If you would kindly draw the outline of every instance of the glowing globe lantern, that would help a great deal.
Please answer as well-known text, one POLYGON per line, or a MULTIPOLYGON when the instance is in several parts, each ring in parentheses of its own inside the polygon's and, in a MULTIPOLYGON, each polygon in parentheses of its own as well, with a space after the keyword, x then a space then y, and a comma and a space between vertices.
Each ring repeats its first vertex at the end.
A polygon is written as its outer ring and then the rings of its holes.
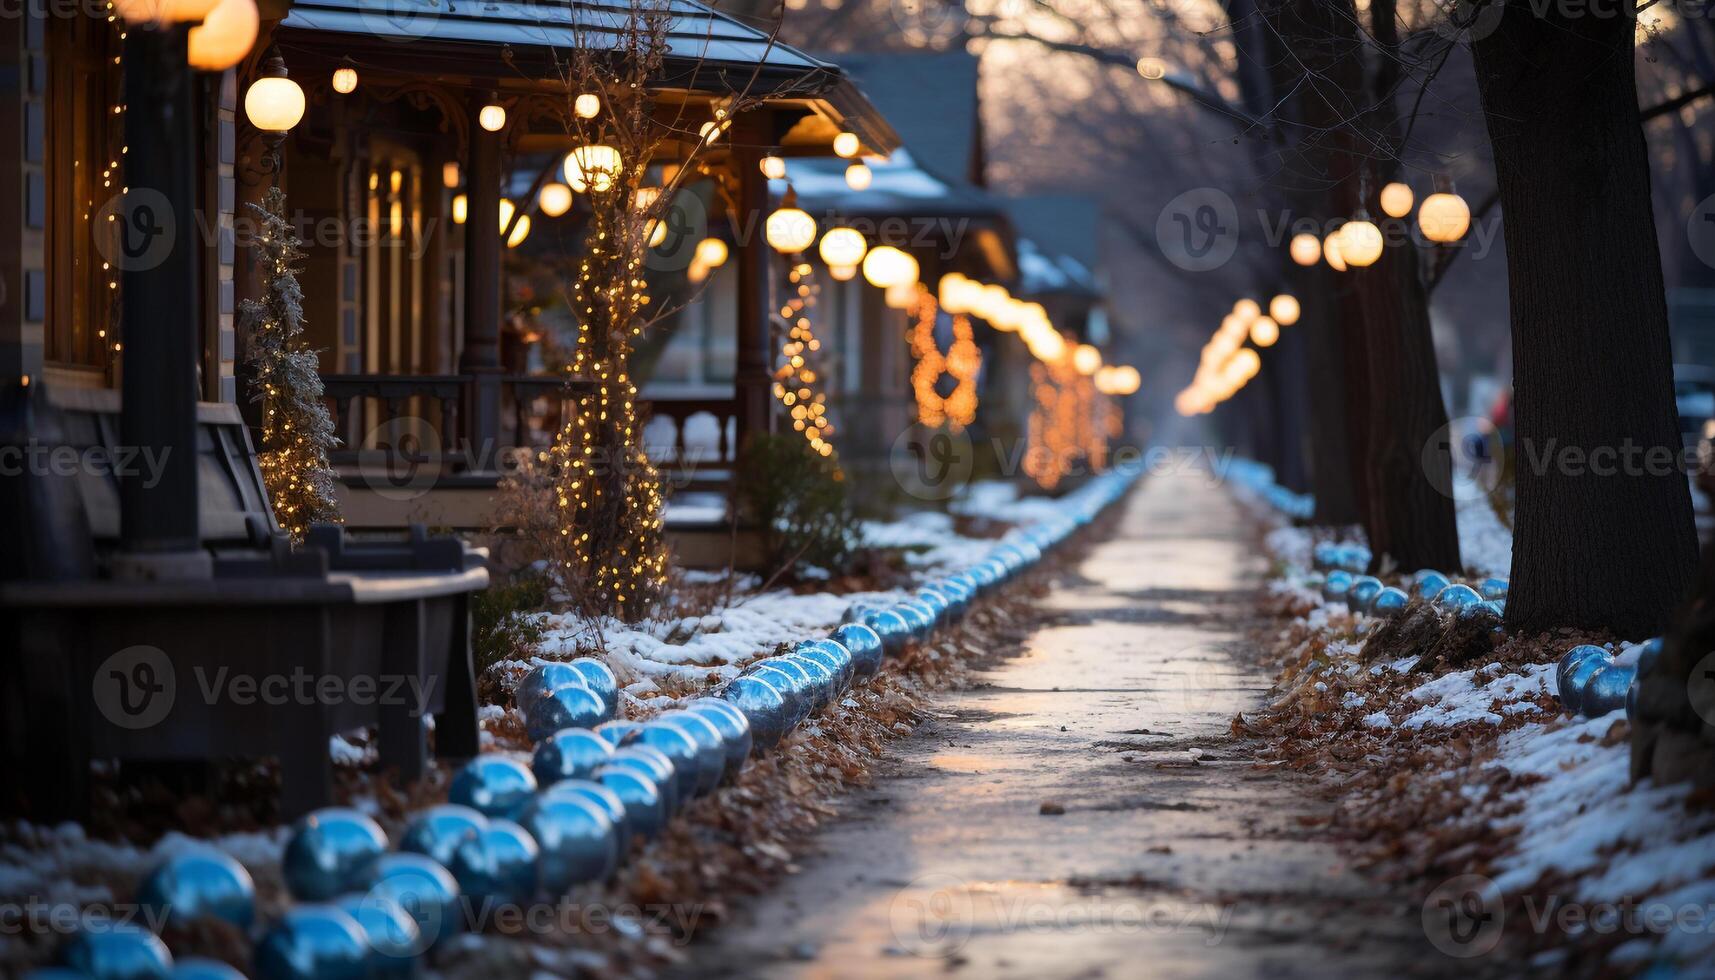
POLYGON ((1251 342, 1257 347, 1266 348, 1271 346, 1278 341, 1280 335, 1279 324, 1269 316, 1259 316, 1250 326, 1249 335, 1251 342))
POLYGON ((1340 273, 1348 270, 1348 266, 1342 255, 1342 248, 1341 237, 1344 230, 1344 225, 1329 233, 1322 243, 1322 253, 1329 266, 1340 273))
POLYGON ((1301 233, 1293 237, 1289 245, 1289 253, 1293 261, 1300 266, 1312 266, 1322 257, 1322 243, 1316 235, 1308 233, 1301 233))
POLYGON ((266 132, 283 134, 291 130, 302 119, 305 109, 305 96, 298 84, 286 76, 264 76, 255 80, 245 94, 244 104, 246 116, 257 129, 266 132))
POLYGON ((601 106, 601 101, 598 95, 588 93, 577 95, 574 101, 574 113, 578 118, 589 119, 599 114, 601 106))
POLYGON ((940 279, 937 289, 937 297, 941 308, 951 314, 970 313, 972 297, 972 281, 960 273, 948 273, 940 279))
POLYGON ((818 250, 821 258, 829 267, 854 267, 863 261, 868 251, 868 244, 862 233, 848 227, 838 227, 829 230, 823 235, 818 250))
POLYGON ((767 179, 777 180, 786 178, 786 164, 783 158, 771 155, 763 157, 759 164, 761 171, 767 179))
POLYGON ((841 266, 837 265, 828 267, 828 271, 831 278, 837 281, 846 282, 851 280, 857 276, 858 266, 841 266))
MULTIPOLYGON (((187 62, 194 68, 205 71, 223 71, 236 65, 248 55, 256 39, 259 26, 259 15, 254 0, 221 0, 199 25, 192 27, 188 35, 187 62)), ((356 88, 356 71, 350 68, 341 68, 335 75, 335 89, 343 94, 356 88), (340 72, 350 72, 350 88, 340 88, 340 72)))
POLYGON ((1252 320, 1261 315, 1260 305, 1254 300, 1245 298, 1236 302, 1233 307, 1232 314, 1247 326, 1252 320))
POLYGON ((920 271, 917 260, 907 253, 893 246, 883 245, 869 250, 862 262, 862 268, 865 279, 873 286, 884 289, 895 286, 914 283, 918 280, 920 271))
POLYGON ((622 167, 622 159, 617 149, 603 144, 591 144, 576 148, 567 154, 563 163, 563 170, 568 184, 575 192, 586 193, 592 190, 599 193, 607 191, 613 187, 622 167))
POLYGON ((452 215, 455 224, 462 225, 466 222, 468 215, 468 197, 463 194, 457 194, 452 200, 452 215))
POLYGON ((845 180, 849 188, 855 191, 864 191, 871 186, 873 179, 873 173, 869 167, 861 162, 856 162, 847 167, 845 174, 845 180))
POLYGON ((1430 195, 1423 201, 1418 213, 1418 225, 1427 240, 1439 243, 1448 243, 1457 241, 1465 235, 1469 228, 1471 216, 1469 205, 1456 193, 1442 192, 1430 195))
POLYGON ((706 268, 712 269, 722 266, 727 260, 729 256, 729 248, 726 242, 722 239, 710 237, 702 240, 698 243, 695 253, 695 260, 706 268))
POLYGON ((478 115, 478 122, 482 129, 489 132, 497 132, 505 127, 507 115, 505 108, 497 103, 491 103, 482 107, 478 115))
POLYGON ((1141 376, 1137 369, 1129 365, 1122 365, 1112 368, 1113 372, 1110 378, 1108 394, 1124 396, 1133 394, 1138 391, 1141 385, 1141 376))
POLYGON ((349 94, 357 89, 359 78, 356 68, 347 63, 335 70, 331 78, 331 86, 338 94, 349 94))
POLYGON ((848 132, 841 132, 835 138, 832 145, 835 153, 840 157, 849 159, 857 156, 861 149, 861 142, 855 134, 848 132))
POLYGON ((1272 298, 1269 305, 1269 316, 1280 326, 1284 327, 1293 325, 1298 321, 1301 315, 1301 307, 1299 301, 1293 296, 1289 294, 1279 294, 1272 298))
POLYGON ((556 182, 549 182, 543 186, 539 194, 538 203, 540 210, 549 217, 559 217, 569 210, 573 202, 573 192, 567 185, 556 182))
POLYGON ((1361 212, 1356 219, 1344 225, 1341 230, 1340 255, 1347 265, 1360 268, 1372 265, 1380 258, 1384 245, 1383 237, 1378 227, 1361 212))
POLYGON ((1414 196, 1409 186, 1399 182, 1390 182, 1382 188, 1379 198, 1380 209, 1390 217, 1402 218, 1410 214, 1414 201, 1414 196))
POLYGON ((1080 344, 1073 351, 1073 366, 1080 373, 1087 376, 1092 375, 1102 366, 1102 356, 1099 349, 1090 344, 1080 344))
POLYGON ((812 216, 795 206, 795 195, 789 190, 782 207, 769 215, 765 224, 765 236, 769 245, 781 253, 792 254, 804 251, 816 241, 817 225, 812 216))

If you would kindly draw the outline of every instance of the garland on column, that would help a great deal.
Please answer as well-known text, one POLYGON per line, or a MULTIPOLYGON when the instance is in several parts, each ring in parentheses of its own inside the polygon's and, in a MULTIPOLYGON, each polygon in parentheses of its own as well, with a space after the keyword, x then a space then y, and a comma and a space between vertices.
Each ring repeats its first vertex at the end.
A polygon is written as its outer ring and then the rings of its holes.
POLYGON ((251 398, 263 405, 259 464, 278 523, 297 543, 311 524, 341 522, 329 452, 338 445, 334 424, 325 406, 317 356, 301 339, 303 316, 301 289, 295 267, 304 256, 301 239, 285 216, 285 193, 277 187, 269 189, 262 204, 247 205, 260 223, 253 246, 264 269, 264 298, 240 304, 240 325, 250 336, 246 360, 253 372, 251 398))
POLYGON ((789 325, 780 352, 778 365, 774 373, 773 394, 788 410, 794 429, 806 438, 810 451, 824 458, 831 458, 835 451, 830 439, 834 431, 820 377, 813 364, 821 348, 821 342, 815 335, 810 315, 819 293, 810 264, 794 259, 788 275, 789 297, 780 310, 781 318, 789 325))
POLYGON ((945 355, 940 350, 935 335, 939 305, 932 294, 922 289, 917 299, 914 325, 908 336, 909 346, 916 359, 911 378, 918 407, 918 422, 932 428, 946 423, 955 431, 961 430, 974 420, 978 400, 976 384, 982 361, 980 349, 975 345, 971 322, 965 314, 955 314, 951 320, 953 341, 945 355), (952 377, 954 384, 947 395, 941 395, 941 378, 952 377))

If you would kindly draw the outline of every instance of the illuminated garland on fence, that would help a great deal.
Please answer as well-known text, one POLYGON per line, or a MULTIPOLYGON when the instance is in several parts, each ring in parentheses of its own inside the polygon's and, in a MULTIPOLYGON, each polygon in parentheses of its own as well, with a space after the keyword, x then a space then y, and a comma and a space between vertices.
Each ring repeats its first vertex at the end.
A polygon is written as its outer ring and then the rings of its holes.
POLYGON ((774 373, 773 394, 790 413, 794 429, 804 435, 812 451, 823 457, 832 457, 834 450, 830 438, 836 432, 827 411, 826 394, 821 389, 819 376, 811 361, 821 349, 821 341, 815 336, 810 315, 819 292, 809 262, 796 262, 787 276, 792 295, 782 306, 780 313, 789 326, 780 351, 780 362, 774 373))
POLYGON ((1124 421, 1114 400, 1097 392, 1092 379, 1076 369, 1069 350, 1060 359, 1031 364, 1031 388, 1034 402, 1027 424, 1028 444, 1023 463, 1025 472, 1044 489, 1053 490, 1071 471, 1074 463, 1082 459, 1094 473, 1107 467, 1110 439, 1117 436, 1124 421))
POLYGON ((922 289, 915 306, 915 322, 908 336, 911 351, 916 359, 911 378, 918 409, 918 423, 933 428, 947 423, 955 430, 961 430, 974 420, 978 400, 976 382, 982 363, 981 353, 974 342, 971 321, 962 313, 952 317, 953 343, 944 355, 940 350, 934 334, 940 308, 933 295, 922 289), (945 375, 951 376, 956 384, 947 396, 940 395, 940 379, 945 375))

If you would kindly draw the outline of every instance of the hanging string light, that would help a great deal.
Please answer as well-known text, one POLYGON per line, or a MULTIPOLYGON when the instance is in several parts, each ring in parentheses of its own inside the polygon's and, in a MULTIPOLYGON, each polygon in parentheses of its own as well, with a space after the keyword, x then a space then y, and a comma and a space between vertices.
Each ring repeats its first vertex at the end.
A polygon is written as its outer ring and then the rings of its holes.
POLYGON ((794 429, 805 437, 810 450, 823 458, 833 457, 834 448, 830 440, 835 431, 827 409, 827 401, 816 366, 821 348, 821 341, 815 336, 811 314, 819 293, 809 262, 794 261, 787 275, 789 296, 780 310, 781 317, 788 325, 774 374, 773 394, 786 410, 794 429))
POLYGON ((978 405, 977 380, 982 364, 981 352, 975 342, 970 318, 962 313, 950 316, 952 343, 943 355, 935 336, 940 308, 934 295, 918 286, 913 312, 913 325, 907 336, 909 348, 915 359, 911 380, 918 409, 917 421, 924 426, 937 427, 946 424, 957 432, 972 423, 978 405), (952 378, 951 388, 946 395, 942 395, 943 378, 952 378))

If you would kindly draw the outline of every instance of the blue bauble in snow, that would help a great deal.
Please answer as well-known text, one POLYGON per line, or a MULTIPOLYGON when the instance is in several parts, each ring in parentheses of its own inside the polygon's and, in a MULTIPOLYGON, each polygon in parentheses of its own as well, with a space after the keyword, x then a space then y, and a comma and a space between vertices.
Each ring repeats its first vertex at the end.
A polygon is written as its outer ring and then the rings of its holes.
MULTIPOLYGON (((622 799, 593 777, 589 779, 570 780, 559 784, 544 793, 549 797, 568 796, 580 798, 596 805, 623 836, 629 830, 626 823, 627 812, 622 799)), ((622 857, 625 849, 622 845, 621 850, 622 857)))
MULTIPOLYGON (((794 666, 790 668, 771 662, 765 661, 748 667, 739 680, 752 679, 762 682, 775 692, 782 701, 782 737, 808 715, 813 706, 813 694, 809 689, 807 678, 800 675, 800 670, 794 666)), ((766 719, 753 718, 753 727, 766 719)), ((744 691, 753 691, 760 699, 761 693, 744 687, 744 691)))
POLYGON ((854 679, 861 680, 874 676, 880 670, 884 656, 884 645, 881 637, 872 627, 858 623, 851 623, 838 627, 831 636, 844 647, 851 655, 854 679))
POLYGON ((181 925, 208 918, 224 920, 246 930, 254 920, 255 886, 247 870, 230 856, 212 847, 199 847, 166 859, 148 874, 137 890, 136 903, 167 924, 181 925))
POLYGON ((538 844, 538 879, 544 892, 558 898, 576 885, 607 880, 617 868, 619 853, 619 833, 600 806, 588 800, 570 795, 550 793, 538 796, 524 811, 520 823, 538 844))
POLYGON ((656 783, 663 805, 665 818, 669 818, 677 813, 682 802, 678 795, 676 770, 671 759, 657 749, 644 745, 636 745, 617 751, 608 766, 627 768, 646 776, 656 783))
POLYGON ((839 692, 843 692, 849 685, 852 678, 852 661, 849 652, 833 641, 825 639, 814 639, 801 642, 793 648, 793 654, 813 659, 827 667, 835 676, 839 692))
POLYGON ((397 901, 385 896, 362 893, 350 893, 335 900, 334 904, 354 918, 368 942, 370 976, 382 980, 405 980, 418 974, 418 957, 428 946, 416 922, 397 901))
POLYGON ((1342 546, 1339 551, 1338 567, 1355 575, 1360 575, 1366 571, 1370 563, 1372 555, 1369 549, 1356 544, 1342 546))
MULTIPOLYGON (((529 900, 535 893, 538 849, 533 839, 518 825, 509 820, 495 819, 477 836, 466 840, 456 849, 448 869, 458 883, 461 894, 476 902, 495 901, 510 905, 519 905, 529 900)), ((563 781, 547 792, 551 793, 572 783, 563 781)))
POLYGON ((244 974, 227 963, 217 960, 200 957, 190 957, 176 960, 168 976, 169 980, 245 980, 244 974))
POLYGON ((1478 587, 1480 593, 1485 600, 1505 600, 1508 594, 1509 586, 1509 580, 1504 578, 1491 577, 1483 580, 1478 587))
POLYGON ((898 655, 910 638, 911 624, 896 610, 888 609, 875 612, 863 622, 876 632, 883 642, 886 655, 898 655))
POLYGON ((631 742, 640 727, 640 723, 624 719, 615 719, 603 723, 595 727, 593 731, 611 746, 618 748, 631 742))
POLYGON ((1636 662, 1636 670, 1638 677, 1647 677, 1651 675, 1659 663, 1664 648, 1663 639, 1658 636, 1645 642, 1636 662))
POLYGON ((1428 601, 1433 601, 1438 597, 1439 593, 1450 585, 1450 581, 1444 574, 1431 570, 1422 570, 1415 574, 1413 587, 1415 596, 1428 601))
POLYGON ((1573 699, 1572 678, 1573 674, 1589 662, 1594 661, 1600 664, 1607 664, 1611 658, 1607 650, 1599 646, 1588 644, 1582 644, 1572 648, 1559 659, 1556 671, 1555 694, 1570 713, 1578 711, 1577 702, 1573 699))
POLYGON ((1354 576, 1350 573, 1339 569, 1328 573, 1324 580, 1323 589, 1323 598, 1330 602, 1336 602, 1343 601, 1346 594, 1354 582, 1354 576))
POLYGON ((666 756, 674 766, 677 795, 682 804, 692 799, 697 793, 701 770, 701 750, 692 737, 679 727, 657 722, 644 723, 639 737, 643 744, 656 749, 666 756))
POLYGON ((515 759, 495 754, 478 755, 466 763, 454 777, 449 792, 449 801, 475 810, 489 817, 503 817, 512 814, 527 801, 537 788, 537 780, 530 768, 515 759))
POLYGON ((578 673, 586 686, 600 697, 605 707, 605 718, 612 718, 618 713, 619 701, 619 688, 616 676, 606 664, 599 660, 588 657, 572 660, 569 665, 578 673))
POLYGON ((152 933, 133 924, 108 920, 88 919, 61 953, 62 964, 83 976, 97 980, 165 980, 173 965, 172 956, 163 942, 152 933))
POLYGON ((1442 611, 1458 613, 1470 607, 1478 606, 1483 600, 1478 592, 1467 585, 1456 584, 1447 586, 1439 591, 1434 600, 1435 606, 1442 611))
POLYGON ((747 761, 754 742, 751 726, 746 715, 728 701, 717 698, 705 697, 692 700, 686 704, 684 709, 700 716, 714 727, 721 737, 724 749, 723 780, 729 782, 737 778, 747 761))
POLYGON ((816 659, 796 654, 790 654, 783 658, 799 665, 807 676, 814 710, 819 710, 827 705, 837 697, 839 692, 839 682, 837 674, 830 668, 816 659))
POLYGON ((1591 681, 1599 671, 1605 670, 1612 662, 1605 651, 1602 656, 1584 658, 1562 674, 1563 683, 1559 690, 1560 700, 1569 713, 1575 714, 1584 712, 1586 708, 1585 701, 1591 681))
POLYGON ((1312 567, 1318 570, 1326 570, 1335 566, 1339 558, 1339 546, 1331 542, 1324 541, 1316 544, 1312 551, 1312 567))
POLYGON ((419 948, 426 949, 460 930, 463 919, 459 887, 456 880, 444 865, 422 854, 397 852, 385 855, 376 863, 372 880, 366 893, 366 900, 390 901, 400 906, 415 922, 419 931, 419 948))
POLYGON ((368 980, 371 951, 363 929, 351 915, 331 904, 311 904, 290 908, 256 945, 253 960, 257 980, 368 980))
POLYGON ((912 598, 927 608, 937 623, 950 619, 953 604, 949 598, 938 590, 926 587, 919 590, 912 598))
POLYGON ((590 779, 597 768, 611 757, 615 747, 597 731, 576 728, 562 730, 537 743, 532 762, 532 772, 538 784, 545 788, 563 779, 590 779))
POLYGON ((1505 600, 1486 600, 1475 605, 1467 608, 1467 612, 1489 618, 1498 622, 1505 617, 1505 600))
POLYGON ((1366 613, 1375 598, 1385 586, 1380 580, 1372 576, 1361 576, 1354 579, 1346 594, 1345 598, 1348 609, 1355 613, 1366 613))
POLYGON ((1378 592, 1371 603, 1370 608, 1372 615, 1387 618, 1399 615, 1405 608, 1409 601, 1409 597, 1401 588, 1387 587, 1378 592))
POLYGON ((282 856, 282 875, 290 892, 298 901, 311 902, 325 901, 346 892, 361 888, 368 879, 374 863, 388 850, 387 836, 373 819, 355 810, 335 807, 318 810, 303 817, 295 824, 282 856))
POLYGON ((747 721, 756 746, 765 750, 774 748, 789 728, 791 710, 778 690, 764 679, 753 676, 741 676, 728 683, 720 692, 718 698, 738 710, 747 721))
POLYGON ((530 710, 542 697, 559 688, 569 686, 580 686, 584 684, 582 677, 570 664, 559 662, 549 662, 536 665, 522 677, 514 689, 514 703, 521 714, 528 716, 530 710))
POLYGON ((609 719, 609 713, 600 696, 586 686, 569 685, 550 692, 535 703, 526 716, 526 731, 532 742, 538 742, 565 728, 592 728, 609 719))
POLYGON ((480 812, 470 807, 457 804, 439 804, 431 807, 415 816, 407 825, 398 845, 399 851, 425 855, 443 866, 450 865, 454 850, 467 839, 475 837, 489 824, 487 818, 480 812))
POLYGON ((677 727, 692 739, 698 748, 696 792, 698 796, 708 795, 718 787, 725 773, 726 761, 726 748, 720 732, 705 717, 680 709, 666 711, 655 719, 658 723, 677 727))
POLYGON ((625 815, 623 829, 632 838, 648 839, 658 835, 665 825, 667 818, 666 807, 662 799, 660 786, 654 779, 631 767, 609 764, 598 770, 595 779, 622 802, 625 815))
POLYGON ((1580 709, 1586 717, 1597 718, 1626 707, 1628 691, 1632 688, 1636 675, 1634 667, 1609 663, 1596 669, 1584 684, 1580 709))
POLYGON ((904 611, 912 625, 912 637, 919 642, 925 642, 930 639, 938 623, 938 618, 935 610, 919 600, 907 599, 894 608, 904 611))

